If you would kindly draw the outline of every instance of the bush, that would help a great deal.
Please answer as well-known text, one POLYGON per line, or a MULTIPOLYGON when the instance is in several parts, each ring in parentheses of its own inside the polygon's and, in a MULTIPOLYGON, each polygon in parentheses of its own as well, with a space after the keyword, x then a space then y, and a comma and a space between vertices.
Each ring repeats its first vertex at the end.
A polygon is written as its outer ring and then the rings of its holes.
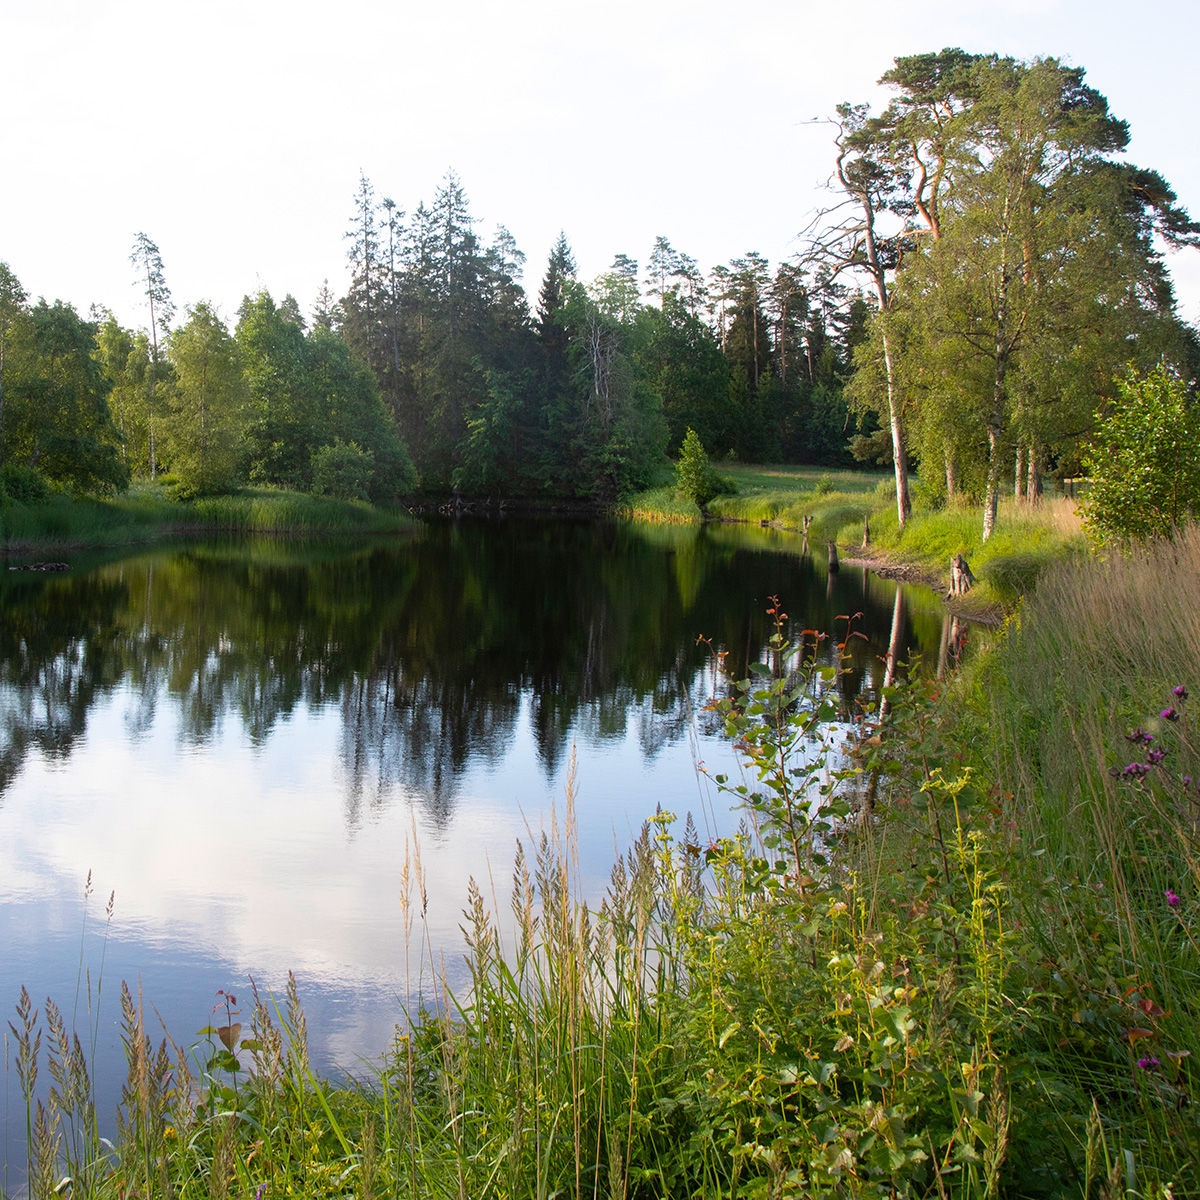
POLYGON ((1200 411, 1181 380, 1162 364, 1142 379, 1132 371, 1118 385, 1121 403, 1101 425, 1095 443, 1085 457, 1085 467, 1091 478, 1084 506, 1084 521, 1095 538, 1167 536, 1200 508, 1200 411))
POLYGON ((338 440, 313 452, 312 458, 313 492, 317 495, 327 494, 336 498, 367 501, 374 472, 374 454, 369 450, 365 450, 356 443, 338 440))
POLYGON ((28 505, 44 503, 51 496, 51 489, 45 477, 36 468, 9 462, 0 468, 0 500, 6 499, 19 503, 28 505))

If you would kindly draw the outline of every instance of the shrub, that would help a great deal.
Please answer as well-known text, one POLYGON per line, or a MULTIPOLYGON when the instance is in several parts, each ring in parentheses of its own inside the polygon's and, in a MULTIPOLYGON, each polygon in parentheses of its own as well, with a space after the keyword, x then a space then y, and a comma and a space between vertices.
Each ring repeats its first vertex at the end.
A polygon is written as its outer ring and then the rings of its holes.
POLYGON ((1091 479, 1084 507, 1084 521, 1094 537, 1143 537, 1169 534, 1200 506, 1200 411, 1181 380, 1162 364, 1142 379, 1132 371, 1118 385, 1121 403, 1099 428, 1095 442, 1084 458, 1091 479))
POLYGON ((50 498, 51 490, 46 478, 35 468, 10 462, 0 468, 0 500, 6 498, 15 502, 28 505, 43 503, 50 498))
POLYGON ((319 495, 326 494, 340 499, 367 500, 374 471, 374 454, 369 450, 365 450, 356 443, 338 440, 313 452, 312 458, 313 476, 313 493, 319 495))

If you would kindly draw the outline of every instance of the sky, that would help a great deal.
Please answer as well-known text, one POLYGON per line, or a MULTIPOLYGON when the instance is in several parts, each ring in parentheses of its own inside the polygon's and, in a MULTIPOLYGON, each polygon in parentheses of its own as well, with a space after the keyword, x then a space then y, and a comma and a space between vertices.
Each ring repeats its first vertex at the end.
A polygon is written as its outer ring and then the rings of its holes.
MULTIPOLYGON (((0 131, 0 253, 32 296, 106 306, 128 325, 149 320, 128 257, 139 230, 157 243, 177 307, 207 300, 231 320, 243 295, 267 288, 278 300, 290 291, 308 313, 325 278, 338 295, 348 286, 344 241, 361 172, 402 210, 430 201, 450 168, 460 177, 485 244, 503 223, 527 257, 525 288, 533 298, 559 230, 566 232, 584 279, 606 270, 617 252, 645 263, 659 234, 708 269, 753 250, 777 263, 798 252, 798 232, 834 198, 826 188, 833 161, 831 116, 840 100, 886 105, 878 80, 897 56, 953 47, 1029 58, 1052 55, 1079 67, 1132 129, 1128 160, 1161 171, 1193 215, 1200 216, 1200 167, 1189 119, 1200 107, 1200 73, 1194 70, 1200 11, 1175 0, 960 0, 955 6, 929 0, 858 0, 852 5, 787 0, 612 0, 584 5, 547 0, 422 0, 206 0, 0 0, 5 115, 0 131)), ((1168 258, 1185 318, 1200 320, 1200 250, 1185 250, 1168 258)))

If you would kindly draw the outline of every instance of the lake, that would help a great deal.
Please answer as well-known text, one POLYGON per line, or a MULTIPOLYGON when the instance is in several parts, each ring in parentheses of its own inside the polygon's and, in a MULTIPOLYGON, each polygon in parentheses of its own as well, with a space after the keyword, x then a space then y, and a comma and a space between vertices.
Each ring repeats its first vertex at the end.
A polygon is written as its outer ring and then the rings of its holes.
MULTIPOLYGON (((905 589, 857 568, 829 576, 824 560, 802 555, 799 536, 739 525, 667 526, 593 520, 429 519, 405 536, 361 543, 240 539, 199 541, 120 554, 75 554, 64 574, 3 571, 0 588, 0 997, 14 1004, 24 983, 39 1007, 51 995, 92 1047, 102 1113, 112 1113, 125 1074, 118 1033, 120 980, 130 981, 184 1046, 209 1019, 220 988, 235 992, 249 1021, 247 978, 282 999, 289 969, 296 973, 318 1071, 351 1071, 389 1047, 405 1006, 430 993, 435 975, 462 986, 461 918, 471 876, 506 911, 514 849, 562 809, 573 756, 581 889, 600 897, 614 859, 657 808, 692 816, 703 839, 734 831, 740 819, 695 767, 733 770, 730 745, 704 704, 722 685, 706 637, 739 676, 767 654, 769 596, 780 597, 794 635, 807 628, 842 636, 855 613, 852 668, 839 683, 844 702, 874 703, 891 639, 935 665, 947 628, 941 600, 927 589, 905 589), (419 851, 427 902, 407 940, 401 897, 402 865, 419 851)), ((24 1115, 14 1075, 7 1085, 6 1162, 23 1161, 24 1115)), ((820 651, 832 662, 834 637, 820 651)))

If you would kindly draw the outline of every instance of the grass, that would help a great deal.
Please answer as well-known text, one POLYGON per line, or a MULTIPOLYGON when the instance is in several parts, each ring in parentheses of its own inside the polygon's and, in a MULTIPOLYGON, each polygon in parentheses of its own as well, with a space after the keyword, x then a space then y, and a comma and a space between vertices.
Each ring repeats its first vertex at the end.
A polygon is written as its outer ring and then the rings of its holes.
MULTIPOLYGON (((748 764, 744 779, 717 780, 748 815, 743 834, 703 846, 692 829, 674 841, 664 813, 617 862, 603 903, 591 907, 578 891, 569 783, 564 821, 516 858, 507 895, 487 897, 472 884, 463 920, 472 986, 456 997, 443 986, 405 1020, 392 1052, 362 1084, 334 1086, 311 1072, 300 997, 254 997, 244 1038, 234 1003, 194 1047, 149 1043, 142 1000, 126 990, 121 1008, 130 1078, 114 1148, 100 1141, 83 1068, 59 1019, 45 1016, 47 1065, 59 1096, 42 1105, 28 1085, 32 1194, 42 1198, 65 1170, 76 1180, 72 1195, 118 1196, 691 1197, 1182 1197, 1200 1194, 1200 1117, 1192 1101, 1200 1052, 1200 745, 1194 744, 1186 690, 1200 680, 1200 534, 1192 527, 1177 539, 1051 567, 976 670, 958 680, 897 683, 880 709, 839 714, 833 677, 792 659, 781 615, 771 651, 779 666, 714 698, 748 764)), ((418 856, 396 866, 407 937, 416 938, 426 885, 418 856)), ((42 1031, 26 1002, 13 1029, 20 1080, 30 1079, 42 1031)))
POLYGON ((149 541, 182 533, 213 532, 266 532, 280 534, 329 534, 391 532, 409 526, 407 516, 361 503, 266 488, 245 488, 232 495, 201 498, 187 502, 175 499, 161 486, 141 485, 124 495, 108 499, 76 498, 57 493, 44 503, 29 506, 10 502, 0 506, 0 547, 10 553, 119 545, 149 541))

